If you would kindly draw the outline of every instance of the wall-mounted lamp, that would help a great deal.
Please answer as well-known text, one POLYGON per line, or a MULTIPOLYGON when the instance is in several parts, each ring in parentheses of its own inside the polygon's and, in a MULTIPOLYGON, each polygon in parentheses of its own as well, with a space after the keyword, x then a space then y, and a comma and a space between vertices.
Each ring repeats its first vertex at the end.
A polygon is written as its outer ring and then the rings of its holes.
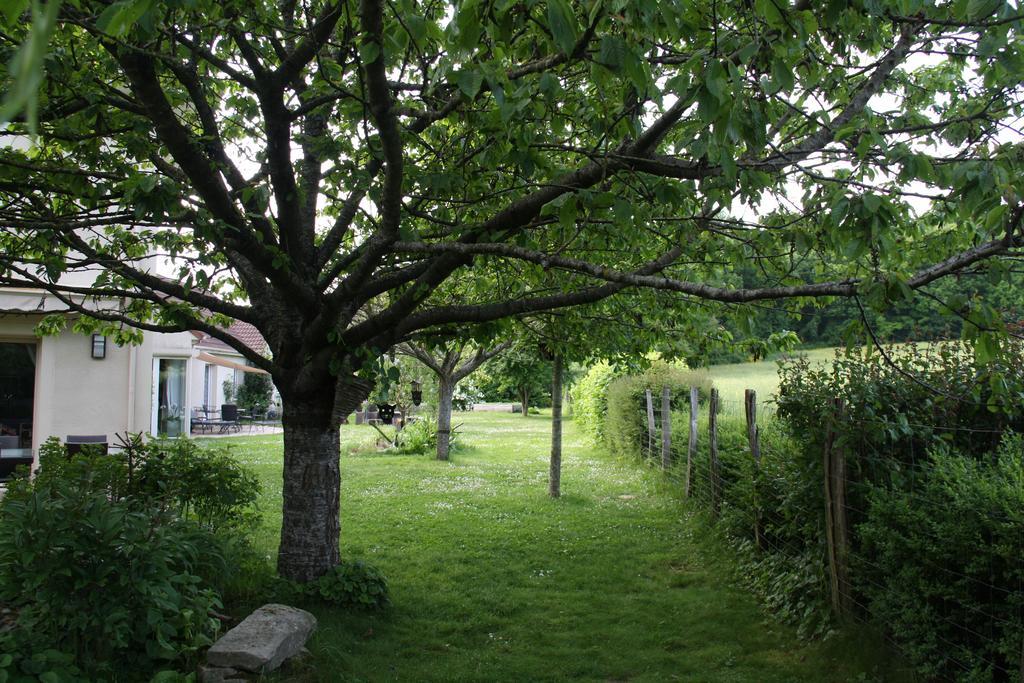
POLYGON ((92 334, 91 351, 91 357, 94 359, 104 359, 106 355, 106 339, 103 335, 97 334, 92 334))

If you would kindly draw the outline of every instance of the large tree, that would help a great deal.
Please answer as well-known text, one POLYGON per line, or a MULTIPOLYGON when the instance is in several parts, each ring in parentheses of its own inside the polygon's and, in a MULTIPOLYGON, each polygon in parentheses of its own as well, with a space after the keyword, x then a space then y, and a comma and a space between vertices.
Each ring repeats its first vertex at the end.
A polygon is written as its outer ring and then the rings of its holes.
MULTIPOLYGON (((13 122, 0 152, 0 285, 42 287, 99 325, 165 331, 200 329, 228 343, 272 375, 284 402, 285 453, 280 573, 295 579, 314 579, 339 559, 339 419, 369 395, 381 351, 421 334, 601 300, 633 286, 674 290, 683 301, 745 302, 793 296, 858 296, 880 302, 1018 245, 1020 151, 1012 136, 1020 106, 1021 44, 1015 7, 1001 0, 934 2, 918 0, 831 0, 818 12, 803 0, 608 1, 374 0, 74 0, 56 14, 35 115, 38 136, 25 148, 26 123, 13 122), (273 357, 263 358, 224 331, 227 317, 250 322, 265 335, 273 357), (144 267, 153 251, 175 257, 179 270, 171 279, 144 267), (810 250, 820 254, 812 283, 790 277, 810 250), (744 286, 730 272, 737 261, 756 265, 761 280, 744 286), (565 272, 556 286, 532 286, 548 268, 565 272), (457 278, 458 300, 435 294, 457 278)), ((0 46, 9 55, 25 36, 15 2, 5 14, 0 46)))

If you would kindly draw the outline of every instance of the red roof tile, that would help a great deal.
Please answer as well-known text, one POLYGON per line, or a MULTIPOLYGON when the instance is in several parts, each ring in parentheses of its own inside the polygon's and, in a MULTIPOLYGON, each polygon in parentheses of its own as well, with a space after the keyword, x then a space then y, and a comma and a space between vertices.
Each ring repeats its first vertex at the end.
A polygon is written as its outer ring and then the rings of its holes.
MULTIPOLYGON (((259 354, 265 354, 268 350, 268 344, 257 329, 249 323, 241 321, 234 321, 225 331, 246 346, 259 354)), ((219 339, 206 334, 193 332, 198 338, 197 344, 205 348, 229 350, 237 352, 234 348, 219 339)))

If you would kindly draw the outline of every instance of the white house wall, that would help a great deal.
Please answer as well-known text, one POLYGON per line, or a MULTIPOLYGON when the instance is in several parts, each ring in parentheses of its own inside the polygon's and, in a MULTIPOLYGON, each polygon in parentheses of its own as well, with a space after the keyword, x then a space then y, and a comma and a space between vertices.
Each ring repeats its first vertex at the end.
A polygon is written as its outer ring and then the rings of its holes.
MULTIPOLYGON (((153 361, 159 357, 187 359, 187 377, 192 377, 203 364, 193 358, 193 336, 189 333, 165 334, 146 333, 141 345, 118 347, 108 339, 105 359, 92 359, 91 354, 91 336, 74 333, 68 329, 55 336, 37 337, 33 331, 42 316, 36 315, 0 315, 0 341, 36 344, 36 366, 32 448, 35 453, 48 437, 55 436, 63 440, 69 435, 106 435, 111 441, 118 432, 150 432, 152 423, 153 361)), ((186 407, 202 403, 202 375, 199 371, 199 393, 194 395, 192 382, 186 382, 186 407)))
POLYGON ((33 421, 33 448, 37 450, 46 437, 55 436, 63 440, 69 435, 105 435, 112 440, 115 433, 129 431, 132 425, 130 395, 133 355, 131 348, 119 348, 108 341, 105 359, 91 359, 91 337, 66 331, 60 335, 42 338, 38 342, 36 394, 33 421))

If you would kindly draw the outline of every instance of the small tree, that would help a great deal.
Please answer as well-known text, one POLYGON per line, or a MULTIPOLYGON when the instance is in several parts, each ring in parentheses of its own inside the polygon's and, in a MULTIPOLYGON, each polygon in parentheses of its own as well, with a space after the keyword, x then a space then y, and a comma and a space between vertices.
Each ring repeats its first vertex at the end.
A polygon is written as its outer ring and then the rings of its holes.
POLYGON ((242 385, 237 388, 237 402, 240 407, 249 411, 253 414, 264 414, 269 408, 272 401, 273 384, 269 374, 247 372, 242 385))
POLYGON ((438 460, 447 460, 449 455, 453 398, 456 385, 489 360, 502 353, 511 346, 511 342, 504 342, 490 348, 483 346, 477 347, 475 351, 464 342, 453 342, 433 352, 425 347, 414 343, 403 344, 398 347, 399 352, 418 360, 434 372, 438 379, 437 449, 436 456, 438 460))

